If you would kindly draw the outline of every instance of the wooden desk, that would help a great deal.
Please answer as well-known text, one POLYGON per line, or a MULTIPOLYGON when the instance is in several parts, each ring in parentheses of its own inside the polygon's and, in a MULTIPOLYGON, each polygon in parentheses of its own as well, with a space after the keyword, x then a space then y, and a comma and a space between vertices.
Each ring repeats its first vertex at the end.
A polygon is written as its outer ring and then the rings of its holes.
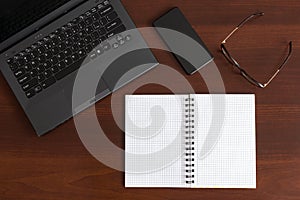
MULTIPOLYGON (((255 93, 257 102, 257 190, 209 189, 124 189, 124 173, 116 171, 107 167, 92 157, 83 146, 75 130, 74 122, 70 120, 46 136, 38 138, 7 84, 2 75, 0 77, 0 156, 1 160, 0 169, 0 199, 6 200, 19 199, 55 200, 142 199, 242 199, 276 199, 295 200, 300 198, 300 67, 299 55, 300 51, 300 1, 291 0, 281 1, 246 1, 176 0, 140 1, 134 0, 122 0, 138 27, 150 26, 153 20, 174 6, 180 7, 191 23, 201 36, 215 57, 215 61, 223 77, 227 93, 255 93), (262 81, 270 75, 283 58, 289 40, 294 41, 294 52, 292 58, 286 67, 268 88, 260 89, 248 84, 241 76, 234 72, 229 64, 225 61, 218 48, 220 43, 229 32, 246 16, 258 10, 264 11, 266 15, 252 22, 241 30, 230 42, 229 48, 242 65, 262 81)), ((99 121, 106 131, 109 138, 120 147, 124 147, 124 133, 113 121, 110 105, 111 96, 96 105, 99 121)), ((170 54, 162 51, 155 50, 155 54, 160 62, 170 66, 185 76, 182 70, 170 54)), ((197 93, 206 93, 207 89, 200 76, 187 77, 197 93)), ((155 85, 146 85, 138 90, 137 93, 171 93, 168 89, 155 85)), ((150 79, 155 74, 154 70, 145 76, 150 79)), ((123 97, 118 100, 123 105, 123 97)), ((122 117, 124 107, 119 113, 122 117)))

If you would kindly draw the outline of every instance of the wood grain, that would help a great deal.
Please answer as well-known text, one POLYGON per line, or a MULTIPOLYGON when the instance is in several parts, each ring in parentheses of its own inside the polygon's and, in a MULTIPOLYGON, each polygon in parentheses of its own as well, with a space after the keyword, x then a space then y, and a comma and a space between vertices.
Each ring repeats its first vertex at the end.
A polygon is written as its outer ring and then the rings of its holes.
MULTIPOLYGON (((154 1, 122 0, 138 27, 151 26, 152 21, 174 6, 179 6, 188 19, 203 39, 215 57, 215 61, 223 78, 227 93, 255 93, 257 105, 256 109, 257 125, 257 190, 207 189, 124 189, 124 173, 107 167, 92 157, 83 146, 75 130, 74 122, 70 120, 46 136, 37 138, 29 122, 1 74, 0 79, 0 156, 1 160, 0 169, 0 199, 7 200, 19 199, 43 200, 124 199, 221 199, 243 199, 298 200, 300 195, 300 66, 299 54, 300 50, 300 1, 294 0, 281 1, 277 0, 248 0, 244 1, 230 0, 219 1, 213 0, 160 0, 154 1), (292 58, 286 67, 268 88, 263 90, 250 85, 239 75, 235 73, 219 52, 219 45, 222 40, 241 20, 249 14, 258 10, 266 12, 265 16, 250 23, 233 38, 230 45, 231 50, 245 68, 255 74, 258 79, 263 81, 276 67, 284 55, 289 40, 294 41, 294 50, 292 58)), ((99 121, 104 128, 109 139, 119 146, 124 148, 124 133, 113 120, 111 108, 111 96, 96 104, 97 114, 99 121)), ((155 55, 161 63, 170 66, 188 79, 197 93, 206 93, 207 89, 203 80, 200 76, 186 76, 174 59, 170 54, 159 50, 154 50, 155 55)), ((145 85, 135 92, 139 94, 171 93, 168 89, 157 85, 145 85)), ((119 118, 124 121, 123 112, 124 99, 121 95, 118 100, 120 104, 119 118)), ((150 80, 156 71, 154 70, 143 77, 150 80)), ((83 113, 88 119, 90 111, 88 110, 83 113)), ((174 79, 174 87, 178 83, 174 79)))

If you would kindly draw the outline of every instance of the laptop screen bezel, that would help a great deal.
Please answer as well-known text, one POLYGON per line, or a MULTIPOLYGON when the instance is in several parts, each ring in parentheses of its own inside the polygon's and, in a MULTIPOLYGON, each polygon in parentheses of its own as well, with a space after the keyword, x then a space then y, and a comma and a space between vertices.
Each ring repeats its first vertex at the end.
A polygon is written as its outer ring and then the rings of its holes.
POLYGON ((0 44, 0 53, 1 53, 24 39, 48 24, 59 16, 71 9, 88 0, 70 0, 70 1, 43 17, 38 20, 31 25, 23 29, 10 37, 1 43, 0 44))

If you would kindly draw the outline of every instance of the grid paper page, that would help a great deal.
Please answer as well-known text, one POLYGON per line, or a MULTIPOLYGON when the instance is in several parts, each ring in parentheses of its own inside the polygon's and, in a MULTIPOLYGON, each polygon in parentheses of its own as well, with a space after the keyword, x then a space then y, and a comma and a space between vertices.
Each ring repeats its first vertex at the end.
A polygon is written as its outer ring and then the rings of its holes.
POLYGON ((188 95, 138 95, 128 95, 126 98, 126 111, 125 130, 126 134, 125 141, 125 187, 185 187, 184 164, 182 158, 184 151, 183 138, 182 138, 184 114, 184 100, 188 95))
POLYGON ((196 114, 196 124, 195 129, 197 137, 196 147, 197 151, 196 168, 196 182, 194 187, 209 188, 256 188, 256 165, 255 130, 255 95, 190 95, 195 98, 196 114))

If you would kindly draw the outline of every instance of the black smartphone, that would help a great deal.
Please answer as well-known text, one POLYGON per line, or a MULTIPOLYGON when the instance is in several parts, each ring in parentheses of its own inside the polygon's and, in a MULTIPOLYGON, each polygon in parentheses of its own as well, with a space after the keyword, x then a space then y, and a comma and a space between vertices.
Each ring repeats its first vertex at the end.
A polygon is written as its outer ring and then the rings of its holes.
POLYGON ((162 16, 153 23, 153 25, 156 29, 158 33, 183 68, 187 74, 193 74, 207 64, 213 61, 213 57, 206 46, 202 40, 190 24, 179 8, 175 7, 162 16), (180 34, 187 36, 192 39, 188 39, 180 34), (175 30, 174 35, 172 30, 175 30), (176 32, 181 33, 178 34, 176 32))

